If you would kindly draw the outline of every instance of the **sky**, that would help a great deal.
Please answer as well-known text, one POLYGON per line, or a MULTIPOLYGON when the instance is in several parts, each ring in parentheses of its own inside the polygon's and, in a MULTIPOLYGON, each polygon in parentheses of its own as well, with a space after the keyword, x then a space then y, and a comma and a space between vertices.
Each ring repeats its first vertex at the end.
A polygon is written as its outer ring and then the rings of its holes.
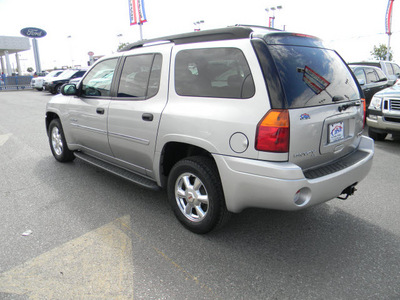
MULTIPOLYGON (((143 0, 148 21, 142 25, 143 38, 147 39, 174 34, 193 31, 195 27, 194 22, 202 20, 201 30, 219 28, 237 24, 246 24, 268 26, 268 19, 272 14, 264 9, 282 5, 282 9, 275 12, 275 28, 318 36, 323 39, 328 46, 336 50, 348 62, 372 59, 371 53, 374 45, 387 44, 388 36, 385 32, 385 18, 388 0, 367 1, 363 0, 236 0, 143 0)), ((27 27, 36 27, 46 31, 48 36, 38 39, 39 51, 42 69, 51 69, 74 65, 87 66, 89 50, 96 55, 106 55, 115 53, 120 43, 134 42, 140 39, 140 30, 138 25, 130 26, 128 4, 128 0, 0 0, 0 36, 21 36, 20 29, 27 27)), ((400 1, 394 1, 393 9, 391 46, 394 54, 394 60, 400 63, 400 1)), ((20 53, 22 70, 35 66, 32 50, 20 53)))

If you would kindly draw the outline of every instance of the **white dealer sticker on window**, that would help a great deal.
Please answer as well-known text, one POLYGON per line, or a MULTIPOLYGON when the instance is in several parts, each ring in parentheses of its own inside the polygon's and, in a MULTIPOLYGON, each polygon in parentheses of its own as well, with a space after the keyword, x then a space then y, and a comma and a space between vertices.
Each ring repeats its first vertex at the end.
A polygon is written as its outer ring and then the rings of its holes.
POLYGON ((343 121, 341 122, 339 122, 332 124, 329 125, 329 143, 332 143, 343 139, 344 137, 344 125, 343 121))

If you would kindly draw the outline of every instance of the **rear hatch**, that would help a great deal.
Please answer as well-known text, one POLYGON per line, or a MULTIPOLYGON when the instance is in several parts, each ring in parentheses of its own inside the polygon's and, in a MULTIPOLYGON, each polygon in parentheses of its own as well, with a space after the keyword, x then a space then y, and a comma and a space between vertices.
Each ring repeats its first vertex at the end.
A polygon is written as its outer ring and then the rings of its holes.
POLYGON ((361 90, 353 75, 345 63, 335 51, 325 48, 320 40, 314 37, 288 33, 272 33, 262 37, 267 46, 254 46, 257 52, 263 51, 274 63, 268 66, 263 66, 265 76, 267 68, 270 76, 266 80, 273 109, 287 109, 289 113, 290 129, 290 139, 288 160, 305 169, 310 169, 331 163, 355 151, 359 144, 364 124, 364 109, 361 97, 361 90), (279 79, 272 79, 272 74, 279 79))

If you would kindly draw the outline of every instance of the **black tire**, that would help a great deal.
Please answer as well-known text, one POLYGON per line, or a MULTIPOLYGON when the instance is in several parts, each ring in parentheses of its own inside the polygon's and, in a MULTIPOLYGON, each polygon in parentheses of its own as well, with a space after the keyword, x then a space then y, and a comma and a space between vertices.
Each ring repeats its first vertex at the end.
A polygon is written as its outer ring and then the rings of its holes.
POLYGON ((60 84, 55 87, 56 94, 60 94, 61 93, 61 89, 63 85, 64 84, 60 84))
POLYGON ((68 148, 60 120, 58 119, 53 119, 50 123, 48 130, 48 134, 50 147, 53 155, 57 161, 62 162, 67 162, 74 161, 75 157, 72 151, 68 148))
POLYGON ((385 140, 385 139, 387 135, 387 133, 379 133, 375 131, 369 127, 368 129, 368 133, 369 137, 371 137, 373 139, 377 141, 381 141, 385 140))
POLYGON ((203 234, 221 226, 226 223, 230 215, 226 208, 223 191, 217 168, 215 164, 211 159, 204 157, 191 157, 182 160, 176 163, 171 170, 168 179, 167 191, 170 204, 177 218, 186 228, 195 233, 203 234))

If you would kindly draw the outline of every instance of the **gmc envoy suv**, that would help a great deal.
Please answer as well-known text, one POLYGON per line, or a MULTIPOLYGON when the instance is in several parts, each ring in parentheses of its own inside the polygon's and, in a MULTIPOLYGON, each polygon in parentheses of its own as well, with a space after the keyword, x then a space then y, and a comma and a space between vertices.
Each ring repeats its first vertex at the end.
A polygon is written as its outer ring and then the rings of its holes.
POLYGON ((365 105, 361 89, 353 74, 340 56, 334 51, 325 47, 320 39, 307 35, 241 26, 188 33, 137 42, 125 47, 121 52, 98 61, 85 75, 79 85, 67 84, 62 87, 61 94, 52 98, 47 105, 46 124, 50 147, 55 159, 61 162, 71 161, 76 157, 148 188, 166 189, 170 204, 179 221, 188 229, 197 233, 205 233, 225 223, 231 213, 238 213, 250 207, 284 210, 300 210, 338 197, 344 199, 355 192, 355 187, 367 174, 371 167, 374 151, 373 139, 362 135, 365 116, 365 105))

